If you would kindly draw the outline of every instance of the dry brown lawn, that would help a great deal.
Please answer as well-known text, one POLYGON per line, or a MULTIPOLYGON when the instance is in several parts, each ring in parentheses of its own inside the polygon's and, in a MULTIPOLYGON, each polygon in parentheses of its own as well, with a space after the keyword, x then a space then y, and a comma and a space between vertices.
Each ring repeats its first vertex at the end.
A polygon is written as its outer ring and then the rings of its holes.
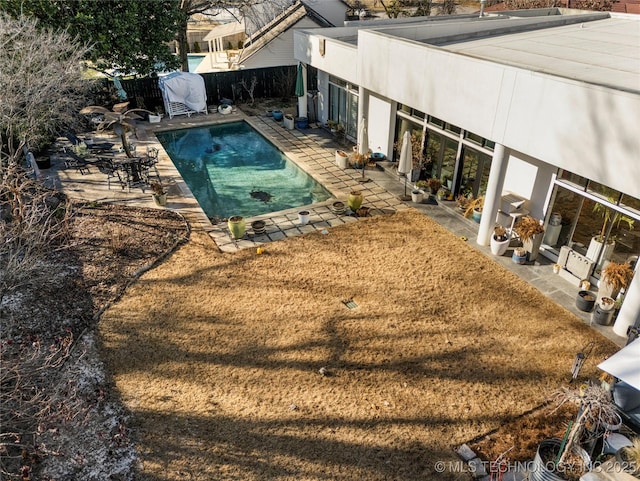
POLYGON ((468 475, 435 472, 436 461, 457 461, 451 448, 496 428, 540 404, 554 390, 567 383, 575 354, 591 340, 597 345, 581 375, 594 376, 596 363, 617 348, 560 306, 412 208, 402 213, 375 217, 314 234, 269 244, 263 256, 251 250, 222 255, 207 236, 197 233, 161 266, 147 273, 103 316, 100 326, 104 352, 118 393, 135 418, 133 433, 143 458, 137 480, 393 480, 468 479, 468 475), (341 301, 352 298, 359 307, 349 310, 341 301))

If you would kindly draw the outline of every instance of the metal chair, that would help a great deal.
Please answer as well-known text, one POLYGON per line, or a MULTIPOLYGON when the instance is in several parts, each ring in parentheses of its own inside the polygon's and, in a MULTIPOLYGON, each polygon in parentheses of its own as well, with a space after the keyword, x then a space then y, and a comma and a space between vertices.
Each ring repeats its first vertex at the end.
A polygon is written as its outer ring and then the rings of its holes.
POLYGON ((149 187, 149 169, 144 164, 140 158, 130 158, 120 164, 121 170, 124 175, 123 181, 127 188, 128 193, 132 187, 140 187, 143 192, 149 187))
POLYGON ((147 156, 141 159, 142 164, 148 169, 148 174, 149 178, 152 175, 151 172, 153 169, 153 176, 160 182, 161 180, 157 166, 159 150, 154 147, 147 147, 147 156))
POLYGON ((98 157, 96 164, 95 164, 99 170, 101 172, 107 175, 108 189, 110 190, 111 179, 116 179, 120 185, 123 190, 125 186, 122 178, 120 174, 119 167, 115 163, 113 158, 107 157, 98 157))

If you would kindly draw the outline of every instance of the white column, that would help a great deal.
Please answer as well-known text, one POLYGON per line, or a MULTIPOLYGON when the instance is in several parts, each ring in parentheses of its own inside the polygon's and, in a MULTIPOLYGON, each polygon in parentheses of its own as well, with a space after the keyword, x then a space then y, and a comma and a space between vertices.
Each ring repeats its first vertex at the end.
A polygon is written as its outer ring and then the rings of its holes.
POLYGON ((613 328, 614 333, 619 336, 626 337, 628 327, 637 325, 640 320, 640 278, 639 269, 636 269, 636 272, 625 294, 624 299, 613 328))
POLYGON ((298 98, 298 117, 307 117, 308 108, 307 105, 307 67, 305 63, 301 63, 302 67, 303 80, 304 90, 304 95, 298 98))
POLYGON ((494 149, 488 182, 484 200, 484 204, 477 239, 478 245, 489 245, 499 206, 510 154, 510 150, 501 144, 496 143, 494 149))

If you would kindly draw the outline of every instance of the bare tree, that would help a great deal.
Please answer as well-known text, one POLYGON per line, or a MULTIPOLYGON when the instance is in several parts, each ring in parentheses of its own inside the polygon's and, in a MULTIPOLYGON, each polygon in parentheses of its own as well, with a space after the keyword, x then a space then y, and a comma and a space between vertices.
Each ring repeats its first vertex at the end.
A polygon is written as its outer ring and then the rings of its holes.
POLYGON ((246 90, 250 97, 252 107, 254 104, 254 91, 257 84, 257 76, 253 75, 249 84, 248 86, 244 78, 241 80, 240 85, 246 90))
POLYGON ((0 11, 0 98, 0 166, 15 163, 21 158, 23 146, 35 150, 47 145, 61 126, 71 125, 75 122, 79 108, 86 102, 85 94, 91 86, 90 82, 82 79, 82 59, 88 47, 78 45, 67 33, 37 28, 37 20, 25 17, 13 19, 0 11))
POLYGON ((451 15, 455 14, 456 10, 456 1, 454 0, 442 0, 442 3, 439 5, 438 10, 438 15, 451 15))
POLYGON ((562 6, 563 1, 557 0, 505 0, 505 6, 510 10, 524 9, 543 8, 549 8, 553 7, 562 6))

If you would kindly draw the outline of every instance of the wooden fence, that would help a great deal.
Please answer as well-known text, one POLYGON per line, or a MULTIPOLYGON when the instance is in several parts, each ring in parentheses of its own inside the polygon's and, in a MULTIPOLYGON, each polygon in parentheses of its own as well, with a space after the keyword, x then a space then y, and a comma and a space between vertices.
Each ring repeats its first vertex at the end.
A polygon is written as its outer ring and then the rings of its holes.
MULTIPOLYGON (((296 66, 281 66, 268 68, 240 70, 200 74, 204 79, 208 105, 218 105, 222 99, 230 99, 235 103, 250 100, 249 94, 243 83, 249 88, 255 76, 256 82, 253 93, 255 99, 274 98, 290 98, 295 95, 295 87, 297 71, 296 66)), ((153 111, 163 107, 162 95, 159 87, 157 78, 139 78, 141 79, 122 80, 121 83, 129 98, 136 107, 145 108, 153 111)), ((308 69, 308 87, 315 86, 317 73, 314 69, 308 69)))

